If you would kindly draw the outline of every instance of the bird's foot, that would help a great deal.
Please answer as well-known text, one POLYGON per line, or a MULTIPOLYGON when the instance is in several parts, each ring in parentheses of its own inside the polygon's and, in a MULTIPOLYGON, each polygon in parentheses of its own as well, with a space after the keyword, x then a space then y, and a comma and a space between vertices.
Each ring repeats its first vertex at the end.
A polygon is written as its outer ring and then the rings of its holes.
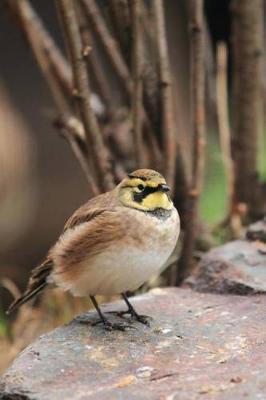
POLYGON ((140 315, 136 312, 132 310, 128 309, 129 310, 121 311, 111 311, 107 313, 114 315, 115 315, 121 318, 122 318, 126 315, 128 315, 130 316, 130 320, 132 321, 134 320, 146 325, 146 326, 150 326, 150 321, 148 321, 153 319, 149 316, 144 315, 140 315))
POLYGON ((152 319, 152 317, 145 315, 139 315, 132 317, 134 318, 139 322, 145 325, 150 326, 150 322, 152 319))
POLYGON ((153 319, 149 316, 145 315, 140 315, 136 313, 131 313, 131 318, 149 327, 150 327, 150 320, 153 319))
POLYGON ((119 331, 125 331, 128 329, 133 329, 135 328, 131 325, 130 325, 123 323, 113 323, 106 319, 102 320, 99 320, 93 323, 94 326, 99 324, 103 324, 105 330, 110 331, 118 330, 119 331))

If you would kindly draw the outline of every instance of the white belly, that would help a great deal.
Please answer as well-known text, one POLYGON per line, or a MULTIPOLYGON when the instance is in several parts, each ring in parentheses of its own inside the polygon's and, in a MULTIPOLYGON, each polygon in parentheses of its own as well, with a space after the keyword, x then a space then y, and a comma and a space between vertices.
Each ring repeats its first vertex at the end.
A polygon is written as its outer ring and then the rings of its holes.
POLYGON ((55 273, 52 278, 55 284, 71 292, 74 296, 107 295, 117 294, 128 291, 134 291, 147 281, 154 275, 159 273, 174 250, 179 233, 179 218, 177 212, 162 224, 154 217, 147 221, 146 230, 143 230, 143 244, 131 239, 134 236, 129 229, 127 238, 113 244, 102 252, 87 260, 86 259, 72 268, 78 268, 79 272, 73 280, 65 280, 63 275, 55 273))
POLYGON ((79 279, 75 282, 75 286, 65 288, 70 289, 73 294, 77 296, 98 295, 108 295, 121 293, 127 291, 131 291, 135 290, 160 271, 164 264, 170 256, 169 251, 164 250, 158 251, 153 250, 147 251, 142 251, 137 248, 131 248, 120 248, 112 249, 97 256, 97 260, 89 265, 83 264, 83 272, 79 279))

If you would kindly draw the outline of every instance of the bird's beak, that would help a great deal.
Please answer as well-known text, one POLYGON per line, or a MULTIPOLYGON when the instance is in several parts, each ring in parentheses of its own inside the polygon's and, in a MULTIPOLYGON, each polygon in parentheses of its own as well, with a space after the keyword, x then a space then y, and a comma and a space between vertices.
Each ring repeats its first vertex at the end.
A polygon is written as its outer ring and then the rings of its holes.
POLYGON ((159 186, 159 190, 163 191, 161 192, 166 192, 170 191, 170 187, 166 184, 160 184, 159 186))

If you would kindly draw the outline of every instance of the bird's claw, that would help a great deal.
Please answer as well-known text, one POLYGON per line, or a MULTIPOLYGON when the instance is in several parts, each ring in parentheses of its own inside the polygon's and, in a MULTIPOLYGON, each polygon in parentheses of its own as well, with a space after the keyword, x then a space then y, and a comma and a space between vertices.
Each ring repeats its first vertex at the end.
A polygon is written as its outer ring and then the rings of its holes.
POLYGON ((113 323, 106 319, 107 320, 99 320, 94 322, 93 324, 94 326, 99 324, 103 324, 105 330, 110 331, 118 330, 119 331, 125 331, 128 329, 136 329, 132 326, 124 323, 113 323))
POLYGON ((147 325, 145 326, 150 326, 150 322, 149 320, 153 319, 149 316, 144 315, 140 315, 131 311, 132 310, 127 310, 123 311, 111 311, 107 313, 114 315, 115 315, 123 319, 124 315, 130 315, 130 319, 133 323, 133 320, 141 323, 147 325))
POLYGON ((149 318, 151 321, 151 317, 144 315, 135 314, 131 316, 133 317, 132 318, 141 323, 149 327, 150 327, 150 323, 149 318))

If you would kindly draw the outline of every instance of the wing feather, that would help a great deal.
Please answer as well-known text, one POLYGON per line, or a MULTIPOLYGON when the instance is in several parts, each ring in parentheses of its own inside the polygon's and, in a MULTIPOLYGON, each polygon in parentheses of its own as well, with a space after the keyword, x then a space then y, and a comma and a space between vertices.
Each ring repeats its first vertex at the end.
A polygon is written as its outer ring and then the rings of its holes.
POLYGON ((22 296, 17 299, 11 304, 6 313, 9 314, 13 311, 32 298, 44 288, 47 284, 47 278, 50 274, 53 264, 50 259, 46 259, 41 265, 32 270, 30 278, 26 289, 22 296))
POLYGON ((74 213, 65 224, 62 234, 59 239, 49 252, 46 260, 39 266, 32 270, 28 284, 26 289, 22 296, 13 302, 7 311, 8 314, 29 300, 42 290, 48 283, 48 279, 53 272, 72 270, 75 265, 86 257, 89 257, 99 252, 113 240, 121 234, 115 211, 117 202, 114 196, 107 192, 92 199, 78 209, 74 213))
POLYGON ((49 254, 50 257, 54 260, 55 272, 58 273, 74 270, 76 265, 80 264, 85 260, 89 262, 91 258, 107 249, 112 243, 117 242, 126 236, 126 225, 120 210, 115 208, 109 209, 100 209, 91 210, 90 218, 83 220, 83 222, 67 228, 49 254))
POLYGON ((74 212, 74 214, 69 218, 64 227, 63 234, 66 230, 75 228, 77 226, 83 223, 88 222, 98 216, 103 212, 111 208, 116 205, 116 201, 114 197, 108 192, 91 199, 74 212))

